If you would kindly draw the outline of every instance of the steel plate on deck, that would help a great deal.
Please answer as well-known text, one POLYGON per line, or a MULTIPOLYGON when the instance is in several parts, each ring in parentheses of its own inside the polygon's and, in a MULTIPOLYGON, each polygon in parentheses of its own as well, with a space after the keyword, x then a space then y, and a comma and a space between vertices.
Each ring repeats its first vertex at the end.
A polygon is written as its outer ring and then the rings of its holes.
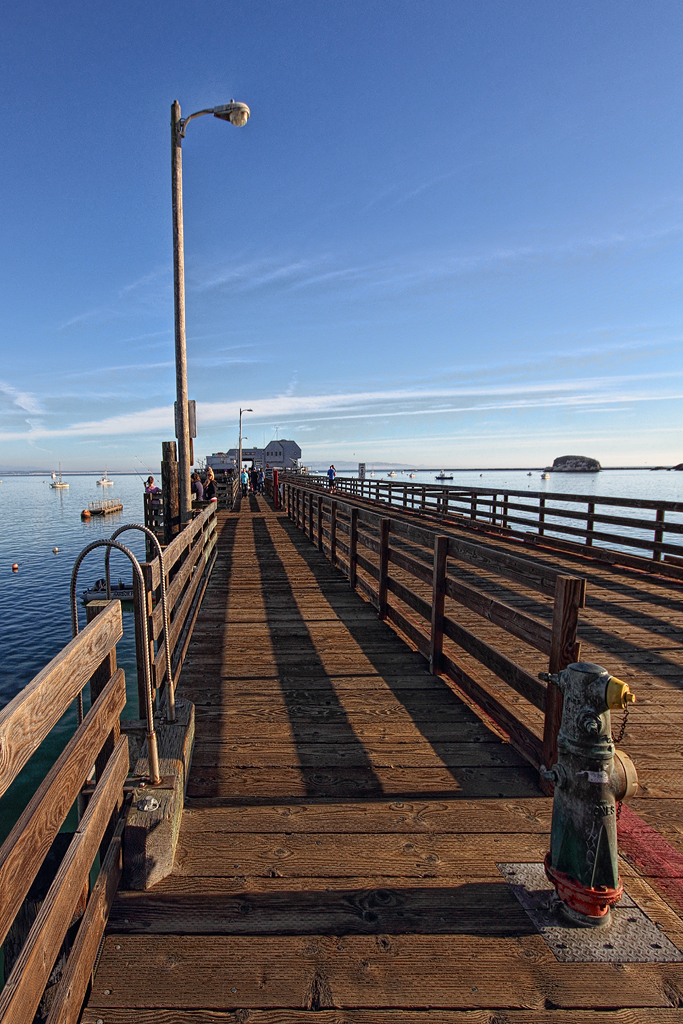
POLYGON ((611 913, 611 926, 594 928, 569 925, 559 909, 560 902, 553 887, 546 877, 542 863, 497 863, 498 868, 543 939, 560 962, 683 962, 683 954, 626 893, 611 913))

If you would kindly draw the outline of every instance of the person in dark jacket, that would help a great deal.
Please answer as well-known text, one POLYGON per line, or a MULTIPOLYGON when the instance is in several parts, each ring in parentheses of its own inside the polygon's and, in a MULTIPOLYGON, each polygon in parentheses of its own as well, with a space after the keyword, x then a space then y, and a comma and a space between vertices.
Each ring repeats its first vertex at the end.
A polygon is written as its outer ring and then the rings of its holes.
POLYGON ((206 472, 203 490, 203 500, 213 500, 216 496, 216 490, 214 474, 212 469, 208 466, 206 472))

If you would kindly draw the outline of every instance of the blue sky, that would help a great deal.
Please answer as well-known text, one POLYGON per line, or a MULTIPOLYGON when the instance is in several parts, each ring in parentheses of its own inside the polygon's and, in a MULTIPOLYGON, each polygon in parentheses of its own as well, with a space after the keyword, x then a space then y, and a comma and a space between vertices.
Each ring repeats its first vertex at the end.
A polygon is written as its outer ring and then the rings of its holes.
POLYGON ((376 461, 457 466, 544 465, 560 454, 588 454, 611 466, 683 461, 683 408, 681 69, 683 8, 678 0, 542 0, 351 0, 259 0, 123 3, 9 1, 5 6, 0 46, 3 102, 2 221, 2 360, 0 366, 0 465, 124 469, 158 464, 161 440, 171 439, 174 378, 170 187, 170 104, 178 98, 184 115, 236 98, 249 104, 253 117, 243 130, 206 116, 189 125, 183 149, 189 391, 198 404, 198 455, 235 445, 238 407, 252 406, 243 427, 251 445, 278 434, 299 440, 305 461, 376 461))

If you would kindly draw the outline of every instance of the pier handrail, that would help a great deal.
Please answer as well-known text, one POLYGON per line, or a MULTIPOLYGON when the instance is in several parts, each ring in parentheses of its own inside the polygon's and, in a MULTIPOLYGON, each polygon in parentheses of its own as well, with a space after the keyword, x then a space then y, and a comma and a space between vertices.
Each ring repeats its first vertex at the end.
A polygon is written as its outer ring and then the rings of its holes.
POLYGON ((431 524, 416 524, 386 510, 369 510, 362 503, 287 475, 283 483, 285 509, 290 518, 328 558, 348 576, 350 586, 363 592, 382 619, 390 619, 428 661, 432 673, 446 675, 508 735, 514 744, 534 766, 553 764, 562 707, 562 697, 556 687, 539 682, 536 671, 525 668, 444 610, 447 597, 548 657, 549 672, 557 672, 580 657, 580 644, 577 638, 578 611, 585 604, 585 579, 565 574, 543 564, 453 535, 447 535, 431 524), (549 599, 548 623, 501 601, 449 571, 449 558, 521 584, 549 599), (514 702, 505 695, 507 686, 544 714, 542 728, 533 728, 528 714, 516 715, 514 702), (493 686, 479 670, 464 665, 444 650, 444 638, 503 682, 504 687, 493 686))
MULTIPOLYGON (((162 575, 158 558, 142 564, 141 568, 145 582, 145 597, 144 612, 147 618, 148 643, 152 677, 152 691, 162 693, 172 679, 177 679, 187 650, 193 624, 216 557, 217 529, 217 502, 211 502, 189 523, 163 551, 164 572, 168 582, 166 595, 167 615, 163 610, 161 599, 162 575), (170 649, 172 672, 168 672, 167 653, 170 649), (168 617, 168 631, 164 626, 168 617)), ((138 652, 138 660, 144 656, 142 652, 138 652)))
POLYGON ((123 634, 120 602, 112 601, 0 712, 0 795, 5 792, 60 718, 90 680, 91 706, 0 849, 0 943, 5 941, 18 913, 69 812, 95 766, 96 786, 32 925, 13 964, 6 964, 7 981, 0 997, 0 1018, 4 1022, 32 1021, 60 953, 67 957, 48 1020, 70 1022, 78 1019, 122 867, 121 852, 124 801, 123 788, 129 765, 127 737, 120 735, 119 718, 126 701, 124 672, 116 667, 116 644, 123 634), (89 891, 88 879, 99 850, 102 863, 95 886, 89 891), (74 941, 65 939, 81 918, 74 941))
MULTIPOLYGON (((140 708, 145 714, 150 782, 156 786, 160 781, 158 747, 154 723, 154 715, 150 653, 147 631, 147 622, 144 615, 136 615, 136 639, 140 639, 144 655, 138 663, 138 677, 142 668, 142 680, 138 679, 140 699, 140 708)), ((72 632, 75 637, 79 633, 76 588, 79 569, 84 559, 90 552, 99 547, 114 548, 127 556, 133 568, 133 589, 138 607, 144 607, 145 582, 140 565, 132 552, 124 545, 113 539, 98 539, 85 547, 77 558, 72 571, 70 590, 72 632)), ((83 720, 82 692, 78 693, 78 722, 83 720)))
MULTIPOLYGON (((518 490, 501 487, 480 487, 367 479, 338 476, 335 481, 336 492, 371 502, 384 504, 421 517, 451 520, 468 529, 495 533, 516 538, 527 544, 549 547, 683 580, 683 502, 650 499, 568 494, 552 491, 518 490), (654 512, 653 518, 624 514, 610 514, 609 510, 654 512), (600 525, 616 527, 620 532, 601 530, 600 525), (677 522, 665 517, 676 514, 677 522), (575 507, 561 508, 557 503, 575 507)), ((302 476, 289 473, 287 477, 324 489, 328 488, 327 478, 322 476, 302 476)))
MULTIPOLYGON (((138 524, 128 524, 120 527, 113 533, 110 539, 114 540, 123 533, 130 530, 134 530, 144 533, 149 542, 156 551, 160 575, 160 590, 164 633, 165 637, 170 634, 170 618, 167 600, 167 573, 164 567, 164 556, 160 542, 152 530, 148 527, 138 524)), ((167 670, 166 698, 167 716, 167 721, 175 722, 175 687, 170 664, 167 670)), ((105 555, 105 575, 107 600, 111 599, 110 567, 109 569, 111 547, 107 547, 105 555)))

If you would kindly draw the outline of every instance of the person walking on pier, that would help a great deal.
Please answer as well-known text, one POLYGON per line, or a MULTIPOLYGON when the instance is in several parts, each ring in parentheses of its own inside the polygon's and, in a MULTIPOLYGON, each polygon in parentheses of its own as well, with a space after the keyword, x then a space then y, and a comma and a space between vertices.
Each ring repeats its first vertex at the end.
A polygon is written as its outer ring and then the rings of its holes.
POLYGON ((242 496, 245 497, 247 496, 249 483, 249 479, 246 467, 243 467, 241 474, 242 496))
POLYGON ((336 470, 333 464, 332 464, 327 472, 329 483, 329 488, 332 492, 335 488, 335 484, 336 470))
POLYGON ((257 479, 258 493, 263 495, 265 476, 263 468, 259 468, 257 479))

